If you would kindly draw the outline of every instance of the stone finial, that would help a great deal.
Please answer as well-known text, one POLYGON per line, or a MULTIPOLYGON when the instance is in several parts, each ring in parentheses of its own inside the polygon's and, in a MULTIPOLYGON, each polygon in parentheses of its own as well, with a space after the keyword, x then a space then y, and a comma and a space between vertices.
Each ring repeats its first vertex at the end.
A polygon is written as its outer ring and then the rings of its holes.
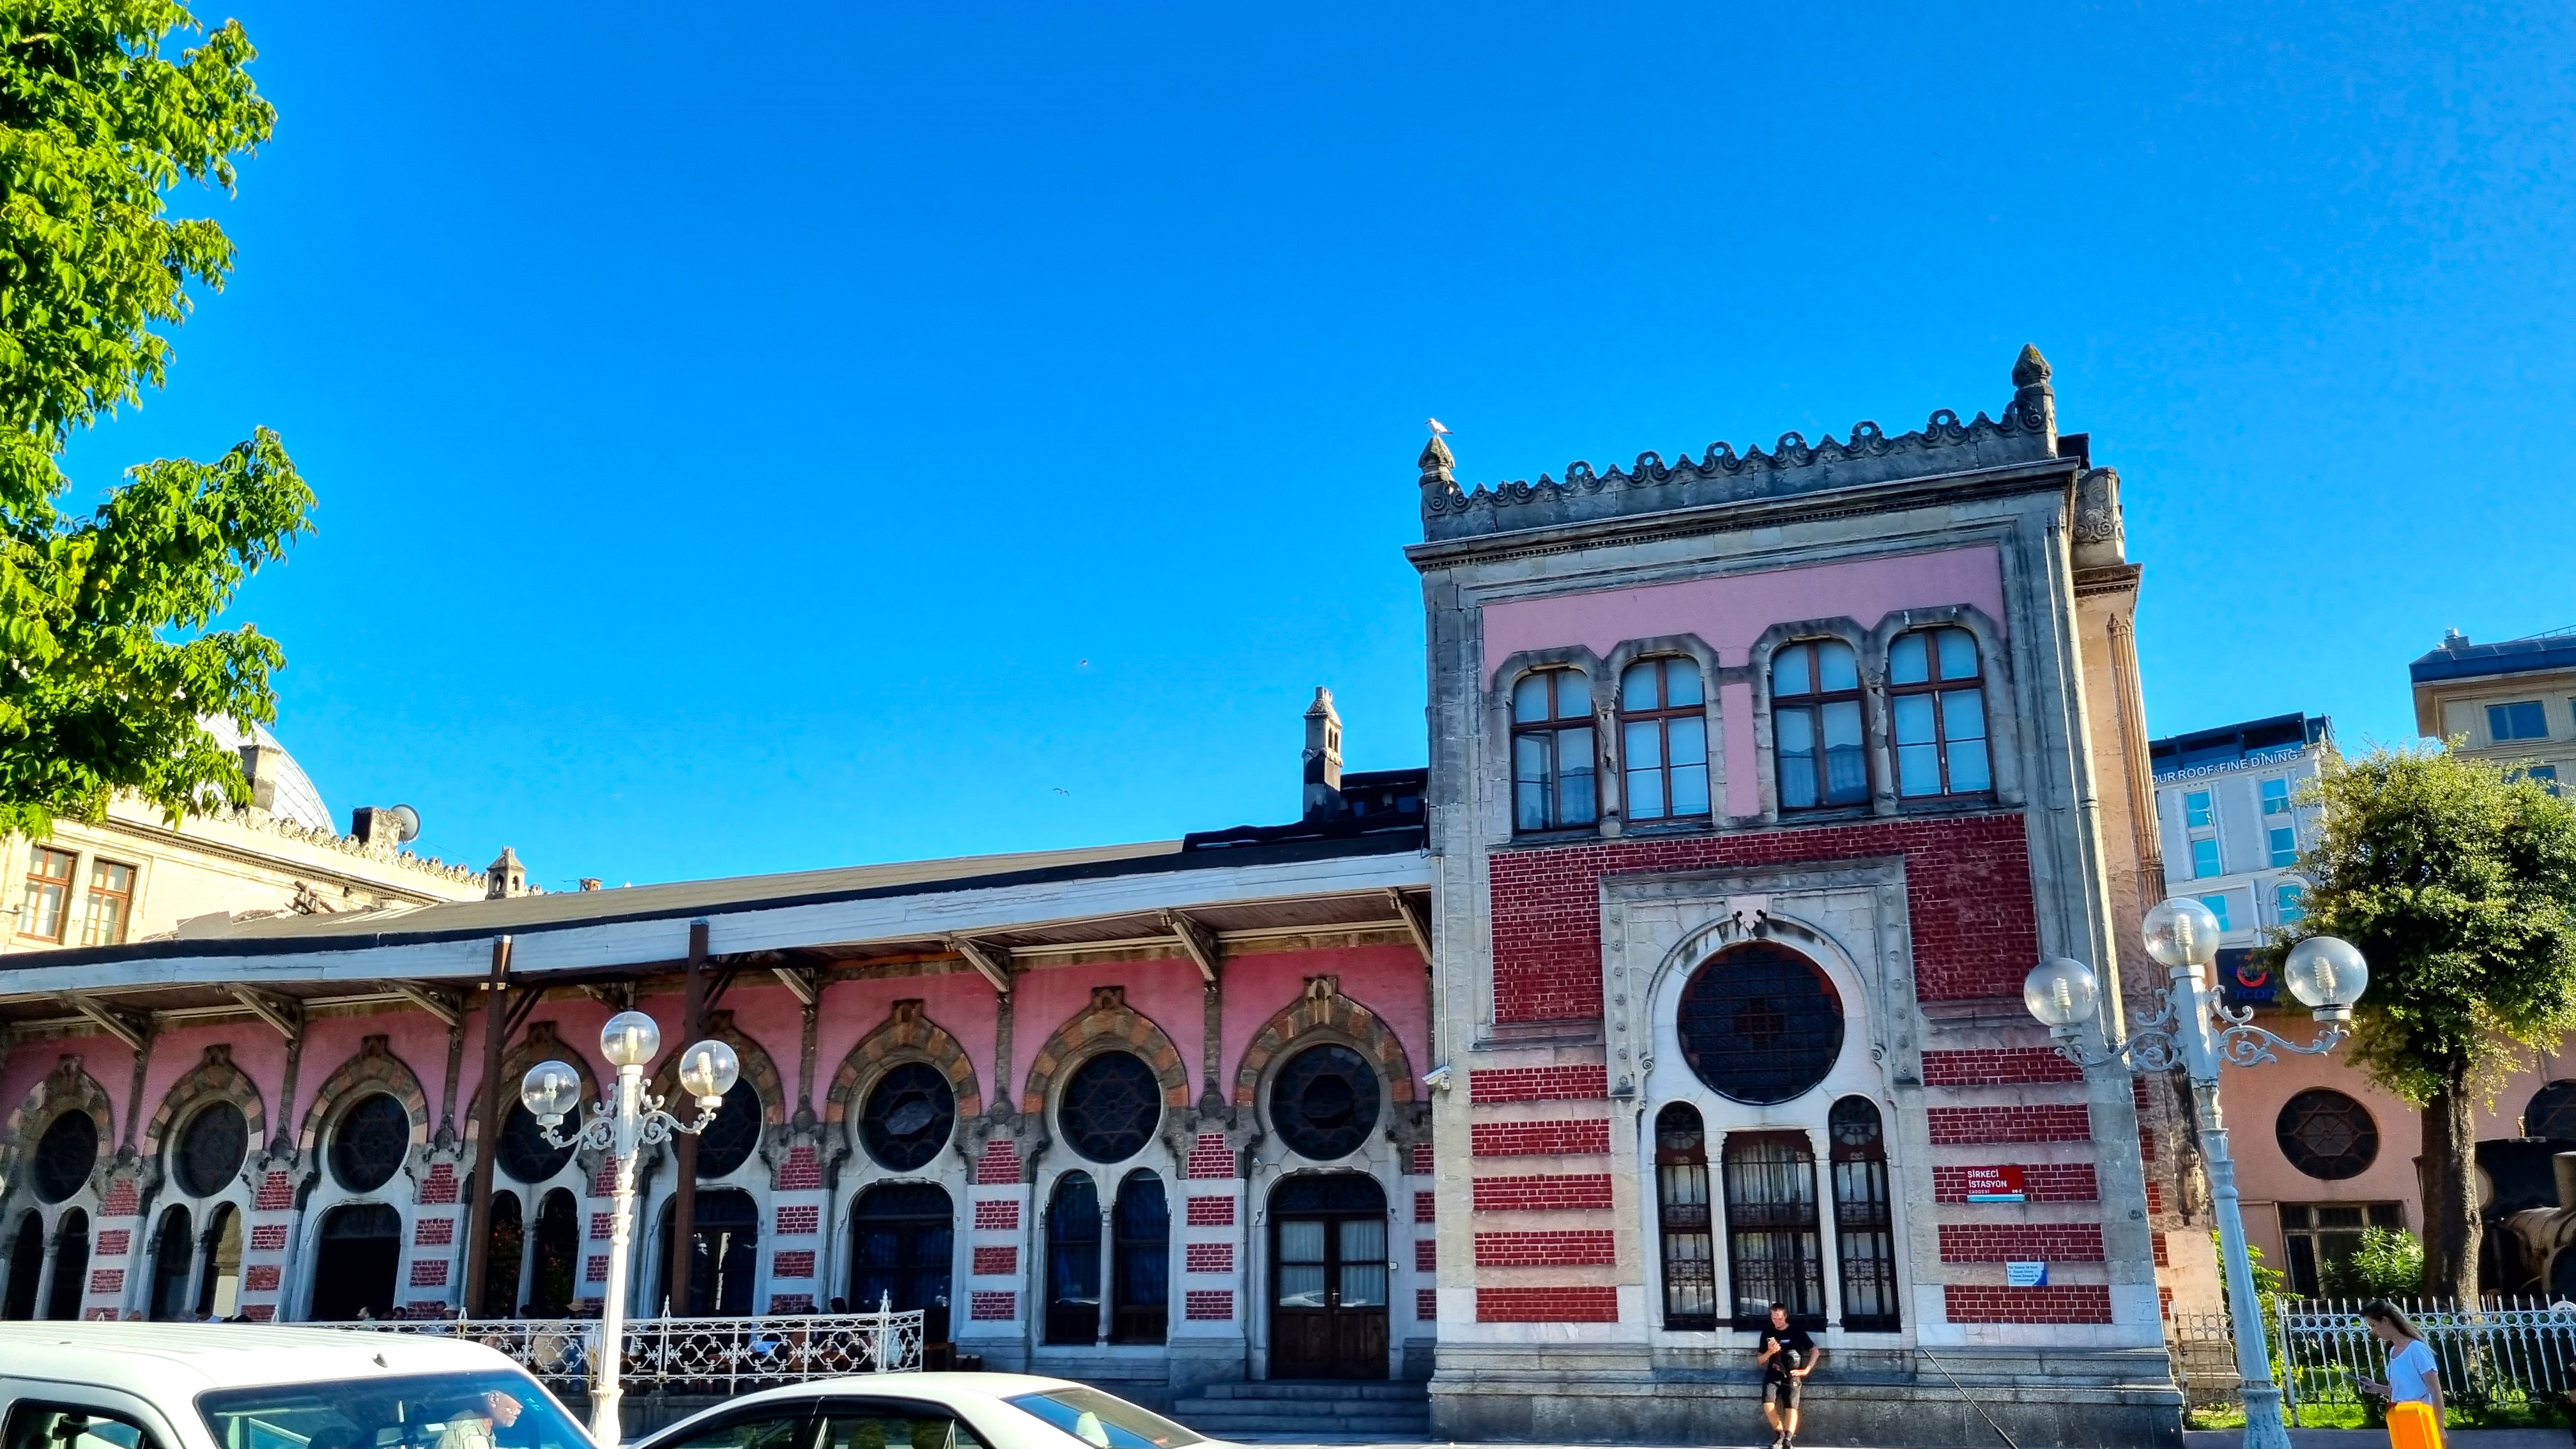
POLYGON ((1436 477, 1444 481, 1454 482, 1454 457, 1441 437, 1433 435, 1417 461, 1423 480, 1427 483, 1436 477))
POLYGON ((2013 407, 2022 426, 2042 435, 2051 454, 2055 452, 2057 434, 2053 390, 2050 385, 2051 368, 2034 344, 2025 344, 2012 369, 2012 378, 2017 389, 2013 407))
POLYGON ((2050 366, 2035 345, 2026 343, 2012 369, 2012 380, 2017 388, 2025 388, 2048 382, 2053 374, 2050 366))
POLYGON ((500 855, 486 869, 487 899, 501 899, 521 896, 527 893, 525 869, 512 848, 505 846, 500 855))
POLYGON ((1318 685, 1314 701, 1304 715, 1305 743, 1303 754, 1303 817, 1309 821, 1331 818, 1341 809, 1342 747, 1342 725, 1328 688, 1318 685))
POLYGON ((2090 469, 2077 481, 2071 531, 2074 564, 2080 569, 2125 563, 2123 519, 2119 493, 2120 481, 2115 469, 2102 467, 2090 469))

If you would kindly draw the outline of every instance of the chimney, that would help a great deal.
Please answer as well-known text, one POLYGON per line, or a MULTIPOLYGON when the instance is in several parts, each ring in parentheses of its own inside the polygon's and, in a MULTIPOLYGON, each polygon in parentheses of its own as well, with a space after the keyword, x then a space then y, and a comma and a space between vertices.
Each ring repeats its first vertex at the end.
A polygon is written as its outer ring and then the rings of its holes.
POLYGON ((2447 629, 2440 647, 2446 650, 2453 650, 2468 647, 2471 641, 2468 636, 2455 628, 2447 629))
POLYGON ((1318 685, 1314 700, 1304 715, 1306 735, 1303 756, 1303 819, 1310 823, 1331 818, 1342 811, 1341 781, 1342 777, 1341 721, 1335 709, 1329 689, 1318 685))
POLYGON ((238 750, 243 774, 250 787, 250 807, 270 814, 275 812, 278 777, 288 753, 282 747, 254 738, 253 742, 242 745, 238 750))
POLYGON ((505 846, 500 855, 487 868, 487 899, 502 899, 527 895, 524 867, 512 848, 505 846))
POLYGON ((399 822, 391 810, 372 806, 352 809, 350 834, 366 845, 396 848, 402 843, 399 822))
POLYGON ((583 892, 594 892, 602 889, 603 882, 601 878, 579 878, 579 889, 583 892))

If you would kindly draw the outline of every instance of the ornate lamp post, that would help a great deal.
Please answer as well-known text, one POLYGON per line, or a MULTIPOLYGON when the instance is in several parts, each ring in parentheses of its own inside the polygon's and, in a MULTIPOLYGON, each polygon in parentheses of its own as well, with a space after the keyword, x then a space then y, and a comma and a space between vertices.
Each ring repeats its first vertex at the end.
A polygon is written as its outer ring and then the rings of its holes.
POLYGON ((544 1139, 558 1148, 578 1143, 607 1154, 614 1170, 611 1238, 598 1349, 593 1366, 591 1437, 605 1449, 621 1443, 619 1370, 621 1360, 628 1248, 632 1228, 635 1158, 641 1147, 669 1140, 675 1133, 699 1133, 714 1119, 739 1075, 738 1056, 727 1043, 712 1039, 695 1043, 683 1055, 678 1075, 683 1090, 698 1101, 697 1119, 686 1123, 661 1110, 663 1101, 644 1092, 643 1072, 660 1048, 660 1031, 649 1015, 629 1010, 612 1017, 601 1030, 601 1055, 617 1069, 617 1080, 570 1139, 558 1134, 555 1128, 579 1108, 580 1076, 567 1064, 553 1060, 532 1066, 522 1080, 522 1102, 537 1119, 544 1139))
POLYGON ((2213 913, 2198 901, 2175 897, 2147 912, 2142 931, 2149 954, 2169 970, 2159 1009, 2099 1055, 2085 1051, 2081 1036, 2099 1012, 2096 976, 2082 962, 2060 957, 2042 962, 2025 981, 2025 1002, 2032 1015, 2049 1028, 2060 1054, 2087 1070, 2118 1063, 2128 1072, 2161 1073, 2183 1066, 2191 1083, 2195 1121, 2218 1223, 2245 1408, 2247 1449, 2289 1449, 2279 1389, 2270 1376, 2267 1341, 2242 1224, 2232 1159, 2217 1100, 2221 1062, 2248 1067, 2276 1061, 2278 1050, 2311 1056, 2327 1052, 2346 1035, 2352 1008, 2367 986, 2367 964, 2351 944, 2332 937, 2311 937, 2290 948, 2283 973, 2290 990, 2323 1028, 2313 1043, 2301 1047, 2251 1024, 2252 1008, 2232 1011, 2224 1005, 2206 970, 2217 954, 2221 930, 2213 913))

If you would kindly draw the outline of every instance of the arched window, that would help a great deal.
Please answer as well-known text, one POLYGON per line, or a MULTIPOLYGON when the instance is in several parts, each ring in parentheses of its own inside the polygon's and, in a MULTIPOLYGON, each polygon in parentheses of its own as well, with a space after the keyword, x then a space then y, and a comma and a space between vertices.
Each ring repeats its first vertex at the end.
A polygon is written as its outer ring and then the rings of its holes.
POLYGON ((954 1205, 947 1192, 934 1183, 880 1183, 857 1197, 851 1219, 850 1305, 855 1311, 875 1312, 882 1301, 897 1311, 922 1311, 924 1341, 939 1344, 949 1339, 955 1224, 954 1205))
POLYGON ((506 1190, 491 1194, 488 1221, 489 1244, 483 1282, 478 1288, 477 1306, 470 1310, 483 1316, 510 1317, 518 1310, 518 1287, 525 1257, 526 1237, 523 1205, 518 1192, 506 1190))
POLYGON ((1901 1323, 1894 1257, 1891 1212, 1882 1118, 1876 1105, 1864 1097, 1845 1097, 1835 1104, 1828 1118, 1841 1288, 1842 1327, 1855 1331, 1894 1332, 1901 1323))
POLYGON ((1669 1330, 1713 1330, 1717 1325, 1717 1297, 1705 1132, 1699 1112, 1685 1103, 1672 1103, 1660 1111, 1656 1123, 1657 1196, 1664 1286, 1664 1327, 1669 1330))
POLYGON ((186 1208, 175 1204, 166 1209, 153 1239, 148 1316, 155 1320, 179 1320, 188 1316, 188 1290, 194 1247, 191 1218, 186 1208))
POLYGON ((1168 1309, 1169 1223, 1168 1199, 1161 1179, 1150 1170, 1139 1169, 1128 1174, 1120 1185, 1114 1210, 1115 1247, 1112 1343, 1164 1343, 1168 1309))
POLYGON ((228 1101, 217 1101, 192 1116, 180 1135, 173 1166, 178 1185, 191 1196, 202 1198, 220 1194, 242 1168, 248 1145, 246 1120, 237 1105, 228 1101))
POLYGON ((71 1321, 80 1319, 82 1299, 87 1286, 90 1245, 89 1220, 83 1210, 73 1209, 62 1214, 55 1233, 55 1269, 45 1313, 48 1320, 71 1321))
POLYGON ((1515 830, 1535 831, 1593 823, 1598 814, 1594 786, 1596 750, 1592 725, 1592 699, 1588 677, 1578 669, 1560 668, 1534 671, 1518 679, 1512 690, 1512 736, 1515 830))
POLYGON ((1096 1163, 1115 1164, 1134 1156, 1145 1147, 1162 1114, 1161 1089, 1152 1069, 1140 1058, 1128 1052, 1110 1051, 1084 1061, 1067 1080, 1058 1114, 1065 1141, 1081 1156, 1096 1163))
POLYGON ((670 1203, 665 1203, 658 1240, 663 1250, 655 1256, 664 1266, 663 1297, 677 1316, 746 1316, 752 1312, 757 1274, 760 1210, 751 1195, 737 1187, 698 1192, 691 1214, 687 1282, 675 1285, 670 1280, 668 1264, 674 1213, 670 1203))
POLYGON ((1685 656, 1641 660, 1623 671, 1620 689, 1620 721, 1626 817, 1633 821, 1687 818, 1711 814, 1704 695, 1698 662, 1685 656))
POLYGON ((228 1202, 215 1206, 202 1241, 204 1250, 203 1263, 195 1297, 195 1313, 198 1318, 233 1318, 239 1311, 243 1234, 241 1213, 235 1204, 228 1202))
POLYGON ((579 1144, 569 1139, 578 1131, 578 1122, 568 1122, 557 1127, 558 1134, 568 1139, 561 1147, 546 1141, 536 1117, 521 1103, 512 1103, 501 1128, 498 1161, 503 1172, 521 1183, 534 1184, 551 1180, 568 1163, 579 1144))
POLYGON ((2576 1081, 2558 1080, 2547 1084, 2536 1092, 2528 1102, 2522 1120, 2522 1136, 2576 1142, 2576 1081))
POLYGON ((0 1321, 27 1321, 36 1317, 37 1293, 43 1265, 43 1228, 40 1214, 32 1208, 22 1213, 9 1249, 7 1285, 4 1298, 0 1298, 0 1321))
POLYGON ((1074 1170, 1057 1179, 1048 1212, 1045 1342, 1052 1344, 1089 1345, 1098 1341, 1102 1256, 1102 1225, 1096 1186, 1088 1173, 1074 1170))
POLYGON ((758 1092, 746 1077, 739 1080, 728 1090, 715 1118, 699 1136, 696 1163, 696 1176, 701 1180, 721 1179, 740 1169, 758 1145, 763 1129, 763 1105, 758 1092))
POLYGON ((2294 1095, 2282 1108, 2276 1121, 2276 1139, 2285 1156, 2301 1173, 2326 1181, 2348 1179, 2368 1169, 2374 1161, 2380 1144, 2374 1123, 2364 1106, 2347 1095, 2327 1089, 2311 1089, 2294 1095))
POLYGON ((1794 1324, 1815 1329, 1823 1324, 1821 1243, 1812 1147, 1802 1132, 1729 1133, 1723 1153, 1724 1194, 1735 1329, 1754 1332, 1766 1322, 1770 1304, 1785 1304, 1794 1324))
POLYGON ((100 1142, 95 1121, 85 1110, 73 1109, 54 1118, 38 1141, 31 1177, 36 1196, 46 1204, 59 1203, 81 1190, 95 1167, 100 1142))
POLYGON ((1891 643, 1888 660, 1888 694, 1898 794, 1905 798, 1979 794, 1992 789, 1979 652, 1975 637, 1965 629, 1953 626, 1904 632, 1891 643))
POLYGON ((559 1187, 547 1193, 540 1203, 535 1230, 535 1250, 529 1273, 528 1304, 532 1316, 559 1316, 569 1312, 574 1300, 581 1247, 582 1226, 574 1193, 559 1187))
POLYGON ((329 1158, 333 1176, 345 1190, 355 1193, 374 1192, 392 1178, 408 1152, 411 1122, 408 1110, 391 1094, 375 1093, 360 1100, 342 1116, 332 1136, 329 1158))
POLYGON ((1813 809, 1866 803, 1870 792, 1864 740, 1860 686, 1855 653, 1846 642, 1828 639, 1795 641, 1776 651, 1771 664, 1771 692, 1779 807, 1783 810, 1813 809))
POLYGON ((1292 1058, 1275 1079, 1271 1091, 1271 1116, 1284 1144, 1300 1155, 1320 1162, 1346 1157, 1361 1148, 1379 1118, 1379 1083, 1375 1072, 1357 1051, 1335 1042, 1310 1047, 1292 1058))
POLYGON ((403 1224, 399 1212, 388 1203, 344 1203, 325 1214, 320 1225, 317 1261, 314 1269, 311 1317, 319 1322, 343 1322, 358 1319, 362 1310, 381 1320, 392 1315, 397 1289, 397 1275, 402 1253, 403 1224))
POLYGON ((944 1074, 928 1063, 917 1061, 898 1064, 882 1075, 869 1092, 862 1115, 861 1136, 869 1156, 889 1171, 910 1172, 927 1164, 948 1141, 955 1122, 955 1094, 944 1074))

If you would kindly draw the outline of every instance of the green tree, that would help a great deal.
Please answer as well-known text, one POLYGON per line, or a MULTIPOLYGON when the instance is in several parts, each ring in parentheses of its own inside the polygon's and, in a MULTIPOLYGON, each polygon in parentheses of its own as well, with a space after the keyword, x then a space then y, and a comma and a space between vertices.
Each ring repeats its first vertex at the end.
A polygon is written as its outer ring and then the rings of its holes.
POLYGON ((2322 1284, 2328 1297, 2358 1299, 2411 1297, 2422 1290, 2424 1255, 2421 1244, 2413 1235, 2402 1230, 2372 1227, 2363 1229, 2358 1245, 2350 1252, 2321 1265, 2322 1284))
POLYGON ((275 434, 264 428, 211 463, 166 459, 134 467, 87 516, 64 510, 61 455, 71 435, 163 383, 172 349, 164 330, 185 321, 195 286, 218 291, 233 265, 234 246, 212 219, 169 217, 163 195, 184 180, 231 191, 235 159, 269 138, 275 117, 246 74, 255 53, 235 21, 209 31, 170 0, 0 0, 0 421, 0 829, 43 835, 57 816, 96 817, 117 792, 133 792, 174 815, 248 797, 238 761, 198 724, 213 715, 247 724, 275 717, 270 679, 284 655, 254 628, 211 629, 249 575, 309 530, 313 498, 275 434), (163 49, 178 34, 200 39, 172 60, 163 49))
POLYGON ((2357 1009, 2351 1058, 2376 1082, 2419 1109, 2427 1183, 2421 1281, 2425 1295, 2475 1301, 2480 1225, 2476 1209, 2473 1109, 2509 1064, 2510 1043, 2553 1045, 2576 1024, 2576 809, 2510 767, 2428 747, 2379 750, 2325 773, 2313 788, 2324 813, 2321 841, 2301 862, 2313 879, 2305 916, 2290 936, 2338 935, 2361 950, 2371 969, 2371 986, 2357 1009))

